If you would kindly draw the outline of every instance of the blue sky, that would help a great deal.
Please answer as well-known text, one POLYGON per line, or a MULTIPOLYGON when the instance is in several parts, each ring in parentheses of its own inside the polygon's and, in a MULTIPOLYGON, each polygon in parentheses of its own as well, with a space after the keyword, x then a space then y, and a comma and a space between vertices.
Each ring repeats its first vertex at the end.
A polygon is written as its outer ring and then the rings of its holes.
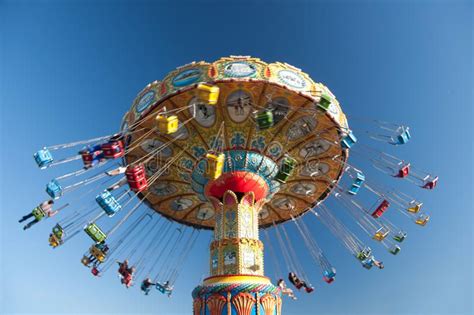
MULTIPOLYGON (((472 217, 473 103, 473 4, 469 1, 242 1, 221 2, 201 1, 5 1, 0 1, 0 98, 0 127, 2 148, 0 158, 0 242, 0 313, 91 314, 117 313, 190 314, 192 304, 190 292, 207 271, 209 234, 202 235, 176 285, 176 291, 171 300, 157 294, 145 297, 137 289, 125 291, 112 271, 99 280, 93 278, 78 261, 90 242, 84 237, 75 239, 64 247, 53 251, 46 244, 51 222, 40 224, 24 233, 16 220, 46 197, 42 187, 56 172, 39 172, 30 156, 41 146, 108 134, 118 129, 121 118, 138 92, 148 83, 162 77, 177 66, 200 60, 211 61, 227 55, 251 55, 269 62, 284 61, 303 69, 316 80, 329 86, 349 115, 403 122, 412 127, 413 141, 397 150, 386 149, 440 175, 440 185, 435 191, 425 191, 404 183, 395 183, 398 187, 423 200, 433 218, 428 227, 421 229, 406 221, 410 237, 399 257, 382 256, 386 266, 384 270, 365 271, 314 218, 307 217, 328 257, 338 269, 337 281, 330 286, 319 283, 315 295, 300 294, 297 303, 285 299, 284 314, 472 314, 473 253, 472 217)), ((300 258, 315 284, 319 276, 305 249, 296 245, 300 258)), ((272 277, 274 267, 267 254, 266 272, 272 277)), ((289 230, 297 240, 296 231, 292 225, 289 230)), ((353 123, 354 131, 365 126, 353 123)))

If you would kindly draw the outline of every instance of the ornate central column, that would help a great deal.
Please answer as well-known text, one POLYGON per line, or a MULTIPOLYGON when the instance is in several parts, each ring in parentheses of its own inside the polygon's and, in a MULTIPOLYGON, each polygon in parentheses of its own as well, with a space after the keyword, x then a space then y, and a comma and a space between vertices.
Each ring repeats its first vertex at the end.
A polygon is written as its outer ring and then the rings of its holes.
POLYGON ((264 204, 269 190, 264 177, 259 174, 260 169, 253 169, 247 165, 246 169, 236 168, 237 164, 230 161, 229 166, 219 179, 206 183, 206 198, 211 201, 216 214, 215 219, 214 238, 210 246, 210 277, 204 280, 203 284, 193 289, 193 315, 281 315, 281 296, 280 289, 272 284, 269 278, 264 277, 263 244, 259 239, 259 228, 258 215, 261 208, 264 204))

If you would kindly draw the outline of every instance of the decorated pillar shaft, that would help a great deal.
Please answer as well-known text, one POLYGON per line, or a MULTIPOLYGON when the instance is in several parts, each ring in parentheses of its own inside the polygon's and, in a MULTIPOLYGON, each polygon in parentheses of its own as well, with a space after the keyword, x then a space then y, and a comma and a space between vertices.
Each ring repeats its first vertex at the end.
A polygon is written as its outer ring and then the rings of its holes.
POLYGON ((258 216, 259 206, 262 202, 255 204, 253 193, 247 194, 239 201, 233 192, 229 191, 223 195, 223 204, 215 200, 213 202, 216 213, 216 222, 214 232, 214 239, 210 246, 210 276, 243 274, 246 275, 258 275, 263 276, 263 244, 259 239, 258 216))
POLYGON ((274 172, 274 165, 268 165, 266 169, 262 166, 266 160, 263 156, 253 152, 243 152, 239 160, 239 153, 235 151, 227 154, 228 167, 224 169, 224 173, 217 179, 205 184, 206 197, 210 200, 216 213, 215 217, 214 238, 210 246, 210 277, 204 280, 203 284, 195 288, 193 292, 193 315, 281 315, 281 296, 280 289, 272 284, 269 278, 264 277, 263 244, 259 239, 259 228, 258 215, 261 208, 266 202, 270 189, 263 172, 274 172))

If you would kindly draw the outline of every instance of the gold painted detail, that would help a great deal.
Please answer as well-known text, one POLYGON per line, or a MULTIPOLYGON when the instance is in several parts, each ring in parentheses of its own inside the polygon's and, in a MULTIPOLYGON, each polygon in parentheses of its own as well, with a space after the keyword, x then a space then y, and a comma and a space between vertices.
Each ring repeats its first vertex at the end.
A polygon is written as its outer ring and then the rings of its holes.
POLYGON ((235 274, 263 275, 263 244, 258 238, 258 213, 261 207, 261 202, 255 203, 253 191, 243 195, 240 200, 232 191, 226 191, 221 201, 209 196, 213 205, 217 216, 215 230, 214 240, 210 246, 210 274, 213 276, 218 275, 235 274))

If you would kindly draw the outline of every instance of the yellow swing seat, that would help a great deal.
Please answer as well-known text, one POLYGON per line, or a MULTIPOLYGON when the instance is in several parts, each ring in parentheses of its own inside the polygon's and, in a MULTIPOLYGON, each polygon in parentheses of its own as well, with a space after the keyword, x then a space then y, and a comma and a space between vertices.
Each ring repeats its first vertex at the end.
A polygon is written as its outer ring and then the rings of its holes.
POLYGON ((90 250, 89 250, 91 255, 95 257, 97 260, 97 261, 101 262, 101 263, 105 261, 106 257, 106 254, 101 250, 95 246, 93 246, 95 245, 91 246, 90 250))
POLYGON ((174 115, 167 117, 163 115, 158 114, 156 117, 156 121, 158 129, 160 133, 169 134, 176 132, 178 130, 179 124, 178 117, 174 115))
POLYGON ((206 176, 210 179, 216 179, 222 174, 224 163, 224 154, 222 153, 217 155, 209 153, 207 153, 206 156, 207 163, 206 176))
POLYGON ((216 105, 219 97, 219 92, 220 90, 218 86, 208 84, 204 83, 200 83, 197 87, 198 91, 198 98, 209 105, 216 105))
POLYGON ((407 209, 409 212, 414 213, 418 213, 420 210, 423 204, 424 203, 417 203, 419 204, 415 204, 415 205, 408 208, 407 209))
POLYGON ((428 222, 430 220, 430 216, 429 215, 421 214, 415 221, 415 223, 421 226, 425 226, 428 222))
POLYGON ((419 210, 420 212, 421 206, 424 204, 421 202, 412 201, 411 203, 410 201, 410 205, 407 209, 408 212, 414 213, 418 213, 419 210))
POLYGON ((388 230, 384 230, 384 228, 381 228, 374 234, 373 239, 378 241, 382 241, 386 238, 390 231, 388 230))

